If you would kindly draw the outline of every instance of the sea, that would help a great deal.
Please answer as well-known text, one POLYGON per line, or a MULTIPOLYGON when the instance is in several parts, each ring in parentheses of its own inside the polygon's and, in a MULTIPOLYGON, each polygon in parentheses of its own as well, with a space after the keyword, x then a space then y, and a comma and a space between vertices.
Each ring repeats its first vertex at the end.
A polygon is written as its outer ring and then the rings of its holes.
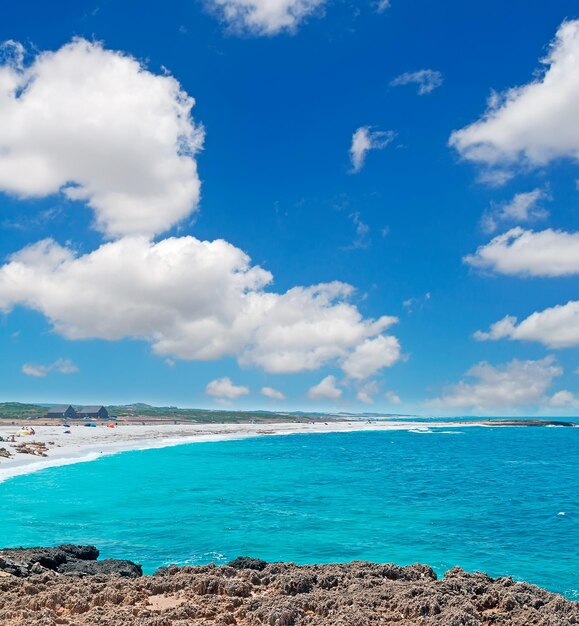
POLYGON ((459 427, 449 422, 448 428, 260 437, 243 440, 187 444, 169 448, 127 452, 89 462, 50 468, 30 475, 15 477, 0 484, 0 546, 11 547, 68 543, 97 545, 102 557, 127 558, 142 564, 146 574, 163 565, 222 564, 240 555, 299 564, 357 560, 403 564, 427 563, 440 575, 454 566, 536 584, 579 601, 579 427, 459 427))

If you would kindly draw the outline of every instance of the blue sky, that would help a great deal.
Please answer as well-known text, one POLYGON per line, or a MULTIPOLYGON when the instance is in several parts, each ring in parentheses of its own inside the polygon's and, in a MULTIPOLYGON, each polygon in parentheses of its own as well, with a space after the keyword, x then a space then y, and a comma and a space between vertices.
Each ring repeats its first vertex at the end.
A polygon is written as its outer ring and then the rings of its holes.
POLYGON ((183 406, 407 412, 426 414, 574 414, 579 406, 579 234, 579 25, 576 3, 474 3, 395 0, 387 3, 304 0, 113 1, 3 4, 0 38, 4 42, 0 84, 0 400, 83 402, 145 402, 183 406))

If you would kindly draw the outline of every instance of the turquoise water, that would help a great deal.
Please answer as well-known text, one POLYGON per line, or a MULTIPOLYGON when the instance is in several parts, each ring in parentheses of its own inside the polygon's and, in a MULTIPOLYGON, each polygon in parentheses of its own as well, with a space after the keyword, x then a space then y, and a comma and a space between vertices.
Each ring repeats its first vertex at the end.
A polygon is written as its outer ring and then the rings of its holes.
POLYGON ((49 545, 62 542, 93 543, 101 548, 102 556, 128 558, 141 562, 149 573, 162 564, 222 563, 240 554, 303 563, 362 559, 406 564, 418 561, 430 564, 440 574, 454 565, 527 580, 579 600, 579 428, 450 428, 444 433, 421 434, 401 431, 289 436, 194 444, 170 448, 125 453, 82 464, 54 468, 0 483, 0 546, 49 545))

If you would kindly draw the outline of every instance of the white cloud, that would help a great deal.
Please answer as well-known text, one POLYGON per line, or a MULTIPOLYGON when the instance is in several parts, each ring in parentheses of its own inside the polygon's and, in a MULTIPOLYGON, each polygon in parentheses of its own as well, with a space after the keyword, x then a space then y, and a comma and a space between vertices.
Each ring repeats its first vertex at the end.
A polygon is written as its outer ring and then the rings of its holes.
POLYGON ((283 400, 287 397, 280 391, 274 388, 265 386, 261 390, 261 394, 268 398, 275 400, 283 400))
POLYGON ((80 369, 69 359, 59 359, 53 364, 53 368, 59 372, 65 374, 70 374, 77 373, 80 369))
POLYGON ((231 379, 227 377, 224 377, 219 379, 214 380, 207 384, 205 391, 206 394, 214 398, 232 400, 236 399, 244 395, 248 395, 250 392, 249 388, 245 386, 237 386, 232 383, 231 379))
POLYGON ((76 39, 54 52, 39 53, 27 67, 22 63, 22 54, 10 57, 0 66, 0 190, 21 197, 41 197, 60 192, 71 199, 85 201, 95 212, 95 226, 111 238, 131 234, 151 235, 165 231, 195 210, 199 197, 200 186, 194 155, 202 147, 203 131, 194 125, 190 115, 194 100, 185 93, 173 77, 150 73, 135 59, 122 53, 107 50, 99 43, 76 39))
POLYGON ((376 5, 376 12, 381 13, 388 9, 391 5, 391 1, 389 0, 378 0, 378 1, 376 5))
POLYGON ((417 297, 411 297, 403 301, 402 304, 409 314, 411 314, 417 309, 421 309, 431 300, 432 296, 430 292, 426 292, 423 296, 417 297))
POLYGON ((395 137, 394 131, 374 131, 368 126, 357 128, 352 137, 352 143, 350 149, 350 156, 353 172, 359 172, 363 167, 367 153, 371 150, 376 150, 385 148, 388 144, 392 142, 395 137))
MULTIPOLYGON (((346 367, 359 358, 358 349, 368 341, 393 341, 382 334, 396 318, 365 319, 349 300, 354 288, 338 281, 276 293, 267 289, 273 278, 270 273, 252 264, 244 252, 224 241, 202 242, 192 237, 170 238, 153 243, 150 236, 171 226, 194 210, 200 189, 193 154, 201 147, 202 135, 189 117, 193 102, 170 76, 155 76, 130 57, 104 49, 100 44, 78 39, 53 53, 41 53, 25 68, 22 45, 10 44, 7 51, 12 58, 0 66, 0 188, 21 196, 40 196, 61 191, 93 207, 98 227, 114 240, 83 256, 47 238, 14 254, 0 269, 0 311, 22 306, 44 313, 57 332, 69 339, 97 338, 111 340, 134 338, 151 342, 154 352, 166 358, 209 360, 233 355, 241 365, 258 366, 269 372, 284 373, 313 370, 329 364, 346 367)), ((391 364, 391 358, 385 363, 375 360, 376 369, 391 364)))
POLYGON ((352 377, 361 378, 393 364, 399 357, 398 340, 382 333, 397 320, 388 316, 365 320, 356 307, 348 301, 354 290, 348 285, 338 282, 294 288, 282 293, 267 291, 272 275, 258 266, 252 266, 245 252, 222 240, 201 241, 189 236, 152 243, 144 237, 129 237, 105 244, 93 252, 80 256, 51 240, 43 240, 18 252, 0 270, 0 310, 7 311, 19 305, 44 313, 58 333, 69 339, 97 338, 111 340, 138 338, 150 342, 158 355, 183 359, 210 360, 233 355, 243 365, 257 366, 272 373, 288 373, 317 369, 327 364, 338 363, 352 377))
POLYGON ((440 71, 429 69, 423 69, 413 72, 406 72, 393 79, 390 84, 392 86, 399 86, 411 84, 416 84, 418 88, 418 95, 424 95, 430 93, 435 89, 443 84, 443 78, 440 71))
POLYGON ((34 377, 44 377, 52 371, 56 371, 63 374, 73 374, 78 372, 79 368, 73 363, 71 359, 63 359, 61 358, 52 363, 47 365, 27 363, 23 364, 21 370, 25 374, 34 377))
POLYGON ((567 390, 561 390, 552 395, 548 402, 550 406, 555 407, 570 407, 579 405, 579 397, 571 392, 567 390))
POLYGON ((380 391, 379 384, 375 381, 370 381, 363 385, 358 391, 356 396, 358 400, 367 404, 372 404, 374 396, 376 396, 380 391))
POLYGON ((219 16, 233 31, 251 33, 249 34, 270 36, 283 32, 293 32, 304 19, 323 8, 327 0, 206 0, 207 7, 219 16))
POLYGON ((483 230, 488 233, 495 232, 499 224, 503 222, 530 222, 545 219, 549 215, 548 211, 540 206, 540 202, 548 197, 545 191, 537 188, 529 192, 520 193, 516 194, 510 201, 491 205, 491 210, 486 212, 483 216, 481 223, 483 230))
POLYGON ((514 177, 514 173, 510 171, 494 169, 482 169, 477 176, 477 181, 490 187, 501 187, 514 177))
POLYGON ((343 391, 337 387, 337 382, 335 376, 329 375, 324 378, 321 382, 311 388, 308 392, 308 397, 313 400, 337 399, 341 397, 343 391))
POLYGON ((531 315, 517 324, 517 318, 513 316, 508 316, 493 324, 488 332, 478 331, 474 334, 475 339, 482 341, 487 340, 496 340, 506 338, 513 340, 532 341, 539 342, 551 348, 567 348, 579 345, 579 301, 571 301, 566 304, 552 307, 539 312, 535 312, 531 315))
POLYGON ((367 249, 370 245, 369 232, 370 234, 370 227, 362 221, 360 213, 356 211, 349 216, 355 228, 355 237, 351 244, 344 249, 347 250, 356 250, 367 249))
POLYGON ((509 275, 555 277, 579 274, 579 232, 573 233, 549 229, 537 232, 516 227, 494 238, 487 244, 478 248, 475 254, 464 257, 463 261, 473 267, 509 275))
POLYGON ((507 90, 504 94, 493 94, 490 99, 488 109, 481 119, 462 129, 452 133, 449 142, 465 158, 495 170, 508 171, 517 165, 529 167, 542 166, 557 158, 579 159, 579 20, 571 20, 561 23, 544 62, 546 69, 539 77, 525 85, 507 90))
POLYGON ((506 316, 506 317, 491 325, 491 326, 488 332, 478 330, 473 335, 474 338, 479 341, 496 340, 509 337, 515 329, 517 318, 513 316, 506 316))
POLYGON ((50 372, 50 366, 26 363, 22 365, 21 371, 25 374, 29 376, 36 377, 44 377, 50 372))
MULTIPOLYGON (((355 348, 343 361, 342 368, 346 375, 351 378, 360 380, 368 377, 385 367, 389 367, 400 359, 400 345, 396 337, 381 335, 377 337, 367 339, 355 347, 355 348)), ((396 318, 392 318, 394 322, 396 318)))
POLYGON ((401 400, 399 396, 393 391, 386 391, 384 395, 385 399, 389 401, 390 403, 395 404, 401 404, 401 400))
POLYGON ((547 401, 545 395, 554 378, 562 374, 562 370, 551 355, 541 360, 520 361, 515 359, 503 365, 495 367, 484 361, 479 363, 466 372, 466 377, 473 379, 471 383, 462 381, 448 389, 445 394, 429 403, 432 407, 459 409, 492 410, 504 410, 520 406, 526 406, 547 401))

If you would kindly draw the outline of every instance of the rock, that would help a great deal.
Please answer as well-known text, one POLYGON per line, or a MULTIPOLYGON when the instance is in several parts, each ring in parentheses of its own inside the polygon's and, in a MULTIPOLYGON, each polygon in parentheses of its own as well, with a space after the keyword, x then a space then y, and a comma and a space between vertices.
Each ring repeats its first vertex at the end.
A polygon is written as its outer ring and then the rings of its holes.
POLYGON ((42 574, 49 570, 41 565, 39 564, 41 563, 35 562, 30 568, 30 574, 42 574))
POLYGON ((269 564, 265 561, 260 559, 248 557, 243 557, 241 556, 228 563, 228 566, 237 569, 248 569, 261 571, 269 564))
POLYGON ((73 576, 96 575, 117 575, 128 578, 136 578, 142 576, 142 567, 128 560, 106 559, 101 561, 73 560, 68 561, 59 566, 57 570, 59 573, 73 576))
POLYGON ((74 575, 103 574, 107 575, 116 574, 126 577, 135 577, 143 575, 141 567, 129 561, 109 559, 98 561, 99 551, 95 546, 80 546, 68 544, 63 544, 57 547, 45 548, 20 548, 0 550, 0 571, 20 577, 24 577, 49 571, 74 575))
POLYGON ((15 448, 17 453, 46 457, 48 448, 43 442, 28 442, 26 443, 19 443, 15 448))
POLYGON ((314 587, 316 581, 316 577, 298 572, 299 573, 291 574, 283 577, 281 581, 280 588, 281 592, 286 595, 293 595, 310 593, 314 587))
POLYGON ((75 559, 86 560, 94 560, 98 559, 100 553, 98 549, 94 546, 88 545, 88 546, 65 544, 63 544, 58 547, 71 557, 75 559))
POLYGON ((271 563, 243 556, 226 566, 162 567, 152 576, 141 576, 140 567, 128 561, 97 560, 98 552, 95 547, 59 546, 58 548, 0 551, 0 624, 51 626, 183 626, 193 623, 202 626, 431 626, 579 626, 579 604, 535 586, 505 578, 494 579, 481 573, 469 573, 455 567, 440 580, 427 565, 402 566, 362 562, 300 566, 290 563, 271 563), (46 569, 42 563, 58 563, 55 570, 46 569), (25 572, 13 576, 3 568, 25 572))

